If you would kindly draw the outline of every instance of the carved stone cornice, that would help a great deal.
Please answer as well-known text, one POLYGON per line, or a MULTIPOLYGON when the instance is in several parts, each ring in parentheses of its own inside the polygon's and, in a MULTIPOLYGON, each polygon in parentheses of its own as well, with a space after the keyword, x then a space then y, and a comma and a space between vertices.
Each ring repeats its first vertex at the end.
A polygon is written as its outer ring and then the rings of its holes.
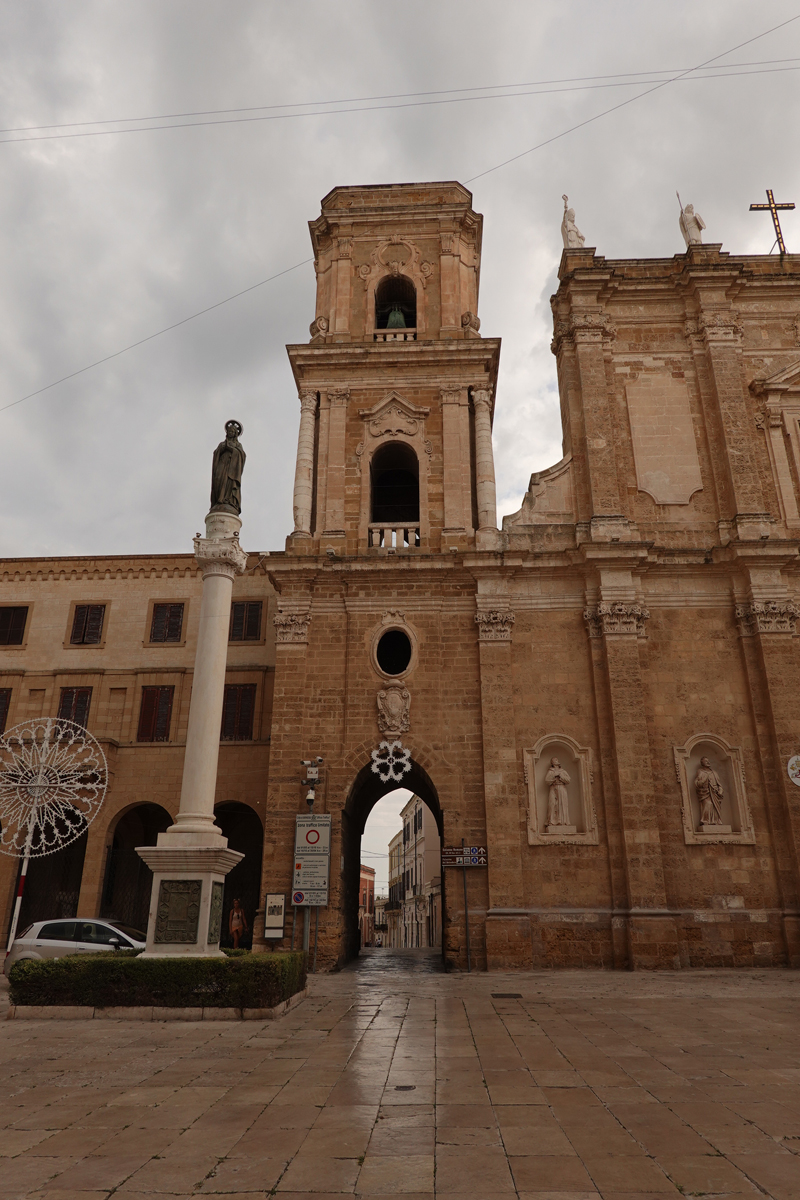
POLYGON ((515 619, 515 614, 508 610, 487 610, 476 614, 475 618, 478 628, 480 642, 488 642, 511 641, 512 629, 515 619))
POLYGON ((776 633, 793 635, 796 633, 797 621, 800 611, 792 600, 759 600, 737 603, 735 611, 741 634, 746 637, 757 633, 762 634, 776 633))
POLYGON ((629 635, 639 637, 645 637, 645 623, 650 617, 649 610, 637 602, 612 601, 614 602, 601 602, 594 606, 589 606, 584 609, 584 618, 587 623, 587 629, 590 637, 599 637, 603 635, 629 635))
POLYGON ((207 538, 196 536, 193 541, 195 557, 201 569, 204 578, 216 575, 233 579, 245 572, 247 564, 247 553, 240 547, 238 533, 229 537, 207 538))
POLYGON ((556 319, 551 346, 552 353, 557 355, 565 341, 572 344, 607 344, 616 337, 616 327, 606 314, 582 312, 556 319))
POLYGON ((273 619, 273 623, 276 629, 276 640, 278 644, 304 644, 308 642, 308 631, 311 618, 310 610, 300 612, 278 612, 273 619))

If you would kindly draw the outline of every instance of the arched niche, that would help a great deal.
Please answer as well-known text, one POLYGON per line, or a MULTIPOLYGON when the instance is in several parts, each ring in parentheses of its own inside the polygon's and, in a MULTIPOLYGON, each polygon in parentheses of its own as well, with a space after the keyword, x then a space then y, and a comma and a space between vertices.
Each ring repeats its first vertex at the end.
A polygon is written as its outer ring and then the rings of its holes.
POLYGON ((137 852, 137 846, 157 846, 158 835, 168 829, 174 822, 166 809, 156 803, 144 803, 131 806, 120 813, 109 831, 113 836, 108 849, 100 910, 100 915, 114 919, 143 932, 147 930, 153 878, 152 872, 137 852))
MULTIPOLYGON (((436 788, 424 768, 412 759, 411 768, 399 781, 390 779, 386 783, 373 771, 371 761, 361 768, 351 786, 342 815, 342 909, 344 920, 344 956, 347 961, 358 954, 360 946, 358 919, 361 838, 368 818, 375 805, 386 795, 401 788, 406 789, 418 796, 427 806, 435 820, 441 844, 443 837, 443 815, 436 788)), ((442 871, 442 921, 444 926, 446 908, 445 875, 442 871)))
POLYGON ((591 793, 592 782, 591 751, 567 735, 553 732, 540 738, 532 748, 524 751, 524 765, 528 796, 528 840, 531 845, 566 844, 598 845, 598 832, 596 814, 591 793), (569 817, 569 826, 552 826, 549 819, 551 783, 546 779, 554 757, 570 778, 566 786, 569 817))
POLYGON ((359 413, 363 423, 363 435, 356 448, 357 471, 361 478, 359 540, 362 549, 398 550, 419 548, 425 544, 429 531, 428 498, 428 477, 432 447, 425 435, 425 423, 431 410, 414 405, 393 389, 372 407, 359 413), (379 484, 382 478, 388 486, 378 497, 382 504, 386 502, 398 506, 391 511, 415 512, 417 517, 394 520, 373 520, 376 480, 379 484), (392 487, 395 491, 394 499, 390 494, 392 487))
POLYGON ((224 888, 222 929, 220 946, 233 946, 233 940, 229 930, 229 914, 233 907, 233 899, 239 899, 248 924, 248 932, 239 942, 241 948, 251 948, 253 927, 256 913, 259 908, 264 831, 261 819, 253 808, 244 803, 231 801, 219 804, 214 810, 215 821, 228 841, 229 848, 244 854, 244 858, 226 875, 224 888))
POLYGON ((375 330, 383 330, 394 327, 416 330, 417 324, 417 292, 413 281, 405 275, 396 275, 390 274, 383 277, 378 283, 375 289, 375 330))
POLYGON ((755 840, 752 818, 746 797, 744 763, 741 748, 733 746, 720 736, 704 732, 691 736, 684 745, 673 748, 677 781, 681 793, 682 815, 685 844, 698 845, 729 842, 735 843, 754 844, 755 840), (700 802, 697 791, 697 777, 703 757, 707 759, 722 788, 721 823, 701 828, 700 802))
POLYGON ((379 447, 373 455, 370 464, 370 523, 397 526, 407 523, 419 524, 420 508, 419 460, 413 447, 402 441, 388 441, 379 447))

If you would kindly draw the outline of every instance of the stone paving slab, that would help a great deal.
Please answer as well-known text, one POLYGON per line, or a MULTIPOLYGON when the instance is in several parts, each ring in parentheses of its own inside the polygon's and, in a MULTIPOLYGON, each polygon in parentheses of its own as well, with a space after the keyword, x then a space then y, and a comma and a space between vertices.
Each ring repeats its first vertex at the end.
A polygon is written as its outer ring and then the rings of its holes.
POLYGON ((193 1196, 219 1200, 332 1200, 346 1195, 401 1200, 459 1196, 493 1200, 664 1200, 679 1197, 800 1199, 800 972, 783 970, 646 973, 553 972, 444 975, 432 955, 376 951, 341 973, 311 978, 307 1000, 276 1022, 2 1021, 8 994, 0 984, 0 1192, 4 1200, 146 1200, 193 1196))

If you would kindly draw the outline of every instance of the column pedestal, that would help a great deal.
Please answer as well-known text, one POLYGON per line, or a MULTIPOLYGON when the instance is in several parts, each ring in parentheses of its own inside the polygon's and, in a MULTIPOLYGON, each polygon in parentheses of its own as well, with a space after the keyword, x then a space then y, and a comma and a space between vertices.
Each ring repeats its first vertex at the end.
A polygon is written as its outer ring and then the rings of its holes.
POLYGON ((154 873, 146 951, 140 957, 147 958, 166 956, 225 957, 218 946, 222 929, 224 880, 229 871, 243 858, 242 854, 225 848, 207 847, 163 846, 139 848, 138 853, 154 873))

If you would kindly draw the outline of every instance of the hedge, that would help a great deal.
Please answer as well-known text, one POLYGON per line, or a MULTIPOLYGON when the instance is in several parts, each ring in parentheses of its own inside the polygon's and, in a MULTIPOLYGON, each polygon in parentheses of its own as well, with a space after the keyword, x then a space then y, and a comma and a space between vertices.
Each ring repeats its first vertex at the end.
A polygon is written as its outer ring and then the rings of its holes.
POLYGON ((10 1000, 13 1005, 78 1006, 104 1007, 128 1006, 244 1008, 253 1009, 274 1007, 303 989, 306 984, 306 956, 300 952, 253 954, 217 959, 206 959, 186 957, 144 959, 117 952, 66 956, 59 959, 19 961, 9 971, 10 1000))

